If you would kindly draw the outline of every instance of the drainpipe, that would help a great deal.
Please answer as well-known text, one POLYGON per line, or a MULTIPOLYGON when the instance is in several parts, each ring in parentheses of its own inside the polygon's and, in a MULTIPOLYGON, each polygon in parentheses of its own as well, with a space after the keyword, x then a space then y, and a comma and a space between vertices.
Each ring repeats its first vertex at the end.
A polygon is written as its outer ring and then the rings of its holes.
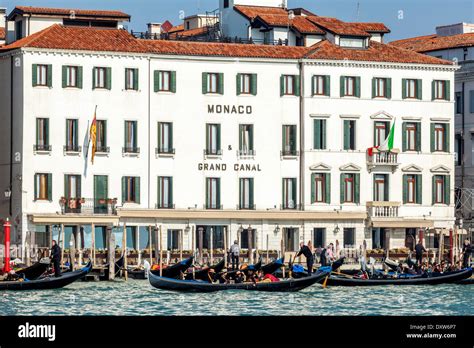
MULTIPOLYGON (((465 82, 462 82, 462 91, 461 108, 462 110, 461 115, 462 119, 461 142, 460 150, 461 162, 461 199, 463 199, 464 192, 463 192, 465 180, 465 160, 464 155, 465 151, 464 147, 465 143, 465 106, 465 82)), ((461 216, 464 220, 464 209, 461 209, 461 216)))
POLYGON ((10 71, 10 161, 9 168, 10 166, 9 181, 10 192, 9 203, 9 216, 12 217, 12 209, 13 185, 13 121, 14 117, 13 112, 13 88, 14 86, 13 81, 14 57, 12 52, 11 58, 10 71))
POLYGON ((299 105, 299 134, 300 132, 299 147, 300 151, 299 156, 299 178, 300 184, 299 201, 300 209, 305 210, 304 200, 305 194, 305 164, 304 160, 305 148, 304 126, 305 122, 304 117, 304 64, 302 60, 299 60, 298 64, 299 70, 300 79, 300 83, 299 90, 300 88, 299 105))
POLYGON ((151 193, 150 189, 151 179, 151 153, 152 155, 151 146, 151 92, 151 57, 148 57, 148 194, 147 192, 148 200, 148 209, 152 208, 151 207, 151 193))

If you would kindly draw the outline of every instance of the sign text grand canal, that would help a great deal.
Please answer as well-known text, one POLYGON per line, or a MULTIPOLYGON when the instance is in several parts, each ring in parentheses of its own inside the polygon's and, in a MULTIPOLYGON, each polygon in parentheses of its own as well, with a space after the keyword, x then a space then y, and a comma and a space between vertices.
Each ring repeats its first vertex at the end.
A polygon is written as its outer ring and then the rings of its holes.
MULTIPOLYGON (((201 171, 227 171, 227 164, 223 164, 217 163, 219 164, 207 163, 198 163, 198 170, 201 171)), ((260 172, 261 170, 260 165, 258 164, 239 164, 237 163, 233 165, 233 170, 236 171, 251 171, 260 172)))

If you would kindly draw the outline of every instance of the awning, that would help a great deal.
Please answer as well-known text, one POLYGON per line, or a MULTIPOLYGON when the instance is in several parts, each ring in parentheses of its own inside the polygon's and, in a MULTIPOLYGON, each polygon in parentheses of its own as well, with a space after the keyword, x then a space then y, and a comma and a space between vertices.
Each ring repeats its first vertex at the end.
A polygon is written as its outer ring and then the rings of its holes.
POLYGON ((398 219, 396 220, 372 220, 372 227, 389 228, 420 228, 433 227, 435 222, 431 220, 417 219, 398 219))
POLYGON ((31 221, 35 224, 54 224, 77 225, 87 225, 93 223, 99 225, 116 225, 119 221, 119 217, 115 215, 106 216, 104 215, 67 215, 45 214, 34 214, 30 216, 31 221))

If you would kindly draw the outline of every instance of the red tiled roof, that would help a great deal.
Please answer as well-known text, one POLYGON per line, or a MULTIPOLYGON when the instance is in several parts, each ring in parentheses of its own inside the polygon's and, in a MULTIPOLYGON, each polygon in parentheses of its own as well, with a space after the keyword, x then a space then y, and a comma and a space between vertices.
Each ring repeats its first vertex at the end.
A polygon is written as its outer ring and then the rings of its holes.
POLYGON ((172 33, 180 31, 183 31, 184 29, 184 24, 179 24, 181 25, 173 26, 168 32, 168 33, 172 33))
POLYGON ((0 38, 1 40, 5 39, 6 35, 6 33, 5 28, 1 27, 0 28, 0 38))
POLYGON ((369 33, 375 32, 378 33, 389 33, 391 32, 389 28, 384 25, 386 24, 374 22, 373 23, 367 22, 353 22, 348 24, 353 25, 369 33))
POLYGON ((257 16, 255 20, 260 20, 269 26, 274 26, 287 27, 288 25, 292 28, 302 33, 307 34, 326 34, 323 30, 307 19, 303 16, 295 16, 290 22, 287 14, 283 15, 277 15, 263 14, 257 16))
POLYGON ((338 20, 339 19, 329 17, 311 16, 307 16, 306 18, 315 24, 324 29, 338 35, 345 35, 362 36, 366 37, 370 36, 366 31, 361 28, 356 24, 356 25, 338 20))
POLYGON ((464 33, 466 34, 461 34, 449 36, 439 36, 435 34, 399 40, 391 42, 389 45, 395 46, 411 50, 422 53, 427 52, 446 49, 455 48, 470 47, 474 46, 474 33, 464 33))
POLYGON ((237 5, 233 8, 243 15, 249 19, 253 19, 258 16, 266 14, 267 15, 283 15, 288 16, 288 13, 286 9, 279 7, 254 6, 238 5, 237 5))
POLYGON ((23 6, 16 6, 7 18, 10 20, 17 14, 22 14, 26 13, 28 14, 43 15, 66 16, 70 16, 73 12, 75 16, 98 17, 119 18, 127 20, 130 20, 130 15, 127 14, 121 11, 107 10, 92 10, 74 9, 52 8, 39 7, 23 6))
POLYGON ((185 30, 178 31, 172 32, 171 33, 169 32, 167 33, 173 34, 169 36, 172 39, 178 37, 190 37, 203 35, 207 32, 207 28, 205 27, 200 27, 202 28, 197 28, 185 30))
POLYGON ((343 60, 406 63, 453 65, 451 62, 428 56, 400 48, 371 41, 369 49, 346 49, 335 45, 326 40, 320 42, 310 47, 280 46, 244 44, 216 43, 181 41, 159 40, 143 40, 134 38, 131 34, 124 30, 116 29, 104 29, 80 27, 68 27, 56 24, 41 31, 17 41, 9 45, 0 48, 0 52, 25 47, 72 50, 112 52, 125 52, 170 55, 263 58, 288 59, 304 59, 343 60))

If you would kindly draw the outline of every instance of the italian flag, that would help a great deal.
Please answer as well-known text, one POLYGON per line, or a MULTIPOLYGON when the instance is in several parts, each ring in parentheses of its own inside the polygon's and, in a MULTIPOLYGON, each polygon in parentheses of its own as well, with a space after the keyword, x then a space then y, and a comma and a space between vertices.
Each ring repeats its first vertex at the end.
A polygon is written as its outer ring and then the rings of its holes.
POLYGON ((378 149, 380 151, 389 151, 393 149, 394 138, 395 120, 390 130, 390 132, 388 136, 378 149))

